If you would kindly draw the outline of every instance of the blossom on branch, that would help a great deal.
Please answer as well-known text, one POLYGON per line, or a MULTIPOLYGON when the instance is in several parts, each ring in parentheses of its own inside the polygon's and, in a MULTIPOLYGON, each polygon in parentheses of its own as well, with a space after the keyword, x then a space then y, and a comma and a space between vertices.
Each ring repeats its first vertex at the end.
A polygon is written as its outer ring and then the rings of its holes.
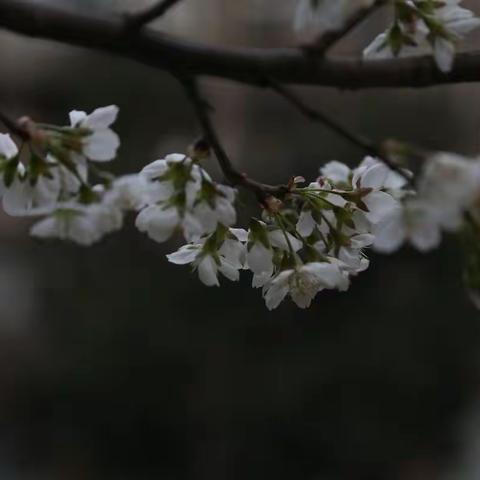
POLYGON ((151 195, 148 204, 139 214, 136 221, 136 225, 139 230, 146 233, 154 240, 160 242, 168 240, 176 230, 180 230, 188 241, 194 241, 203 235, 213 232, 220 225, 226 227, 233 225, 236 220, 236 212, 233 206, 235 199, 235 190, 227 186, 216 184, 204 170, 189 157, 179 154, 172 154, 161 160, 157 160, 144 168, 140 174, 150 182, 151 195))
POLYGON ((70 113, 70 122, 73 133, 78 133, 79 138, 78 153, 93 161, 102 162, 109 161, 115 158, 120 142, 118 135, 109 127, 116 121, 118 113, 118 107, 113 105, 106 107, 98 108, 88 115, 83 111, 79 111, 75 110, 70 113))
POLYGON ((471 255, 465 275, 471 292, 480 293, 480 262, 470 260, 480 258, 474 239, 480 238, 480 160, 442 152, 429 154, 413 187, 409 170, 398 168, 394 170, 381 159, 367 156, 354 169, 335 160, 320 167, 320 175, 310 182, 299 176, 293 177, 285 186, 277 187, 253 183, 262 211, 258 218, 250 218, 248 230, 233 227, 237 220, 236 189, 215 182, 200 163, 207 155, 172 154, 148 164, 138 173, 118 177, 93 165, 92 161, 105 161, 116 153, 120 141, 110 128, 118 113, 117 107, 104 107, 89 114, 71 112, 72 124, 69 128, 26 121, 27 132, 21 156, 18 148, 9 135, 0 134, 0 175, 4 209, 10 215, 43 217, 31 227, 31 235, 42 240, 59 239, 89 247, 123 226, 127 212, 136 212, 136 228, 157 242, 168 241, 178 230, 188 243, 166 257, 175 265, 190 265, 206 286, 220 286, 219 274, 232 281, 238 281, 243 270, 252 274, 252 287, 260 288, 268 310, 275 309, 289 296, 299 308, 308 308, 316 295, 326 289, 348 290, 351 280, 369 267, 368 248, 390 254, 407 242, 423 253, 440 245, 443 232, 454 233, 468 232, 471 255))
POLYGON ((372 59, 381 59, 399 55, 404 56, 424 52, 432 51, 438 68, 443 72, 449 72, 452 68, 454 61, 456 45, 473 30, 480 26, 480 20, 469 10, 459 6, 461 0, 446 0, 442 1, 426 0, 407 0, 395 3, 395 20, 391 27, 376 37, 373 41, 364 51, 364 57, 372 59))

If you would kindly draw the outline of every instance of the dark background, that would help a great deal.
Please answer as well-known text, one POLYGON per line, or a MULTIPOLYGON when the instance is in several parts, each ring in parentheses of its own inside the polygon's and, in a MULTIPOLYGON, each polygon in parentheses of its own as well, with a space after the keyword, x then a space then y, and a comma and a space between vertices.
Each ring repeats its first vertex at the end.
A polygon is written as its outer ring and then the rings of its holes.
MULTIPOLYGON (((250 288, 247 274, 238 285, 224 281, 221 289, 204 287, 187 269, 169 264, 164 256, 179 246, 179 238, 159 246, 130 226, 90 249, 57 243, 42 244, 28 238, 29 221, 0 217, 0 480, 276 479, 281 480, 477 480, 480 476, 480 315, 469 302, 461 284, 461 255, 457 239, 449 237, 440 250, 425 256, 408 249, 393 257, 372 256, 372 267, 355 280, 349 293, 321 294, 310 310, 302 311, 287 302, 271 314, 266 310, 260 292, 250 288)), ((139 170, 143 165, 174 151, 183 152, 199 131, 181 90, 168 74, 108 55, 0 32, 0 105, 13 116, 27 114, 42 121, 64 124, 69 110, 116 104, 122 109, 116 129, 122 137, 120 156, 110 167, 120 174, 139 170)), ((363 154, 320 126, 308 123, 273 93, 218 80, 204 80, 204 87, 216 108, 215 121, 233 161, 254 177, 274 183, 298 174, 314 179, 320 165, 333 158, 356 165, 363 154)), ((479 154, 480 91, 477 85, 410 90, 380 90, 345 92, 321 88, 297 89, 304 98, 354 129, 377 140, 393 137, 432 148, 479 154)), ((169 32, 218 44, 270 46, 293 44, 289 21, 294 1, 186 0, 156 26, 169 32)), ((381 13, 337 48, 337 55, 356 55, 384 24, 381 13)), ((57 4, 84 9, 119 10, 140 8, 148 2, 93 0, 56 0, 57 4)), ((221 179, 213 160, 207 166, 221 179)), ((248 194, 242 197, 247 206, 253 204, 248 194)))

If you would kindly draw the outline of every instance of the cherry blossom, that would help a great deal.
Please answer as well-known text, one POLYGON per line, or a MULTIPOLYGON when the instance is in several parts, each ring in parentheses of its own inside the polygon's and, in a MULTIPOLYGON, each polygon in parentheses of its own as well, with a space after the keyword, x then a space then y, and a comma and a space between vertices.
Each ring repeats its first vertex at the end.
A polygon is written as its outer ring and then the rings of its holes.
POLYGON ((423 2, 416 0, 409 0, 396 5, 397 18, 393 25, 385 32, 378 35, 364 51, 364 57, 372 59, 381 59, 399 55, 406 56, 431 50, 438 68, 443 72, 449 72, 453 67, 456 45, 461 40, 473 30, 480 26, 480 20, 469 10, 459 6, 461 0, 446 0, 442 2, 423 2))
POLYGON ((79 153, 83 155, 90 160, 100 162, 110 161, 115 158, 120 142, 119 137, 110 127, 116 120, 119 110, 117 106, 112 105, 94 110, 90 115, 83 111, 79 111, 75 110, 70 113, 70 122, 72 129, 79 132, 81 145, 79 153))
POLYGON ((123 216, 121 211, 109 205, 101 203, 100 204, 82 205, 76 203, 72 204, 58 205, 54 211, 48 216, 32 226, 30 233, 33 236, 40 239, 51 239, 68 240, 83 246, 90 246, 99 241, 107 234, 118 230, 122 227, 123 221, 123 216))
POLYGON ((265 299, 266 305, 269 310, 276 309, 288 294, 300 308, 308 308, 316 294, 324 289, 332 289, 341 287, 344 283, 344 277, 338 265, 326 262, 311 262, 294 268, 281 271, 271 280, 267 282, 263 289, 263 295, 265 299))
POLYGON ((246 231, 239 229, 228 229, 220 228, 210 236, 205 238, 199 243, 193 243, 182 246, 179 250, 166 256, 171 263, 181 265, 192 264, 193 268, 198 271, 199 279, 207 286, 219 286, 218 273, 220 273, 228 279, 232 281, 238 281, 240 275, 238 271, 244 267, 245 247, 243 242, 246 238, 246 231))

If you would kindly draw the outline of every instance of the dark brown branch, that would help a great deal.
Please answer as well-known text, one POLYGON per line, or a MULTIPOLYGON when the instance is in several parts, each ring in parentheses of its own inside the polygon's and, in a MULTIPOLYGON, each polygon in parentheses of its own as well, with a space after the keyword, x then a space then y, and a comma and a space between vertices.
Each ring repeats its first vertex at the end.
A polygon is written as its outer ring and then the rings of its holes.
POLYGON ((128 15, 126 23, 127 27, 130 31, 134 31, 138 30, 147 24, 161 17, 181 0, 162 0, 143 10, 139 12, 128 15))
POLYGON ((30 134, 27 128, 19 122, 13 120, 7 115, 4 112, 0 111, 0 122, 3 123, 6 128, 13 134, 17 136, 23 140, 30 140, 30 134))
POLYGON ((412 179, 397 163, 391 160, 382 147, 377 146, 370 140, 352 131, 331 118, 327 115, 320 111, 312 108, 305 103, 290 89, 280 84, 271 81, 271 88, 275 91, 292 105, 303 115, 311 121, 321 123, 337 134, 362 150, 367 154, 377 158, 387 165, 387 166, 401 175, 409 181, 412 179))
POLYGON ((279 83, 311 84, 353 89, 376 87, 422 87, 440 84, 480 81, 480 52, 465 53, 457 55, 455 67, 450 73, 444 74, 437 69, 431 57, 423 57, 363 62, 359 60, 324 59, 309 55, 297 48, 273 49, 227 48, 207 46, 170 38, 159 33, 144 29, 135 36, 125 37, 124 17, 93 17, 87 13, 68 11, 31 0, 0 0, 0 27, 34 37, 39 37, 117 54, 161 69, 185 71, 191 75, 213 76, 263 86, 265 78, 275 78, 279 83))
POLYGON ((197 83, 195 79, 182 76, 178 77, 184 88, 188 98, 192 104, 204 135, 203 139, 212 149, 217 159, 223 173, 227 181, 234 186, 242 186, 254 192, 262 203, 265 203, 266 198, 270 195, 277 196, 282 196, 289 192, 287 186, 274 186, 261 183, 249 178, 247 175, 240 172, 234 167, 220 141, 209 115, 210 106, 204 99, 199 91, 197 83))
POLYGON ((302 47, 308 52, 317 55, 323 55, 337 43, 345 37, 372 14, 375 11, 386 4, 389 0, 376 0, 371 6, 361 8, 357 11, 348 19, 341 29, 330 31, 327 32, 313 43, 302 47))

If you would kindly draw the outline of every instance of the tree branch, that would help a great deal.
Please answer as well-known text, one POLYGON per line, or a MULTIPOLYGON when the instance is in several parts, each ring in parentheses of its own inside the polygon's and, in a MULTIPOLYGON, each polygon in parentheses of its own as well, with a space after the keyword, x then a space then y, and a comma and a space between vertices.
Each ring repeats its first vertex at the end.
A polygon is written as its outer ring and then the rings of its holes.
POLYGON ((151 22, 156 19, 162 17, 169 10, 181 0, 162 0, 139 12, 131 14, 127 16, 127 27, 131 32, 136 31, 140 29, 145 25, 151 22))
POLYGON ((29 131, 22 122, 12 120, 9 116, 2 111, 0 111, 0 122, 3 123, 6 128, 13 134, 17 136, 23 140, 29 140, 31 136, 29 131))
POLYGON ((362 150, 369 155, 376 157, 384 163, 391 169, 410 181, 411 177, 406 173, 404 169, 395 162, 391 160, 382 147, 376 145, 370 140, 350 130, 320 111, 312 108, 305 103, 290 89, 282 85, 271 81, 271 88, 275 91, 292 105, 303 115, 310 120, 324 125, 337 134, 362 150))
POLYGON ((144 28, 135 36, 125 36, 125 23, 123 17, 94 17, 83 12, 64 10, 31 0, 0 0, 0 27, 30 36, 45 38, 88 48, 105 51, 129 58, 157 68, 168 70, 182 70, 191 75, 202 75, 218 77, 266 87, 265 78, 275 78, 279 83, 311 84, 353 89, 377 87, 423 87, 431 85, 480 81, 480 52, 457 54, 455 67, 450 73, 444 74, 437 69, 431 57, 420 57, 401 59, 369 61, 342 59, 327 59, 307 54, 299 48, 269 49, 212 47, 171 38, 144 28))
POLYGON ((197 81, 193 78, 182 76, 177 77, 183 86, 187 96, 193 107, 203 132, 204 137, 203 139, 212 149, 217 159, 221 169, 227 181, 234 186, 241 186, 254 192, 261 203, 265 203, 267 197, 271 195, 280 197, 286 194, 289 190, 287 186, 280 185, 276 186, 261 183, 248 177, 247 175, 240 172, 234 167, 220 141, 209 115, 210 106, 203 98, 198 88, 197 81))

